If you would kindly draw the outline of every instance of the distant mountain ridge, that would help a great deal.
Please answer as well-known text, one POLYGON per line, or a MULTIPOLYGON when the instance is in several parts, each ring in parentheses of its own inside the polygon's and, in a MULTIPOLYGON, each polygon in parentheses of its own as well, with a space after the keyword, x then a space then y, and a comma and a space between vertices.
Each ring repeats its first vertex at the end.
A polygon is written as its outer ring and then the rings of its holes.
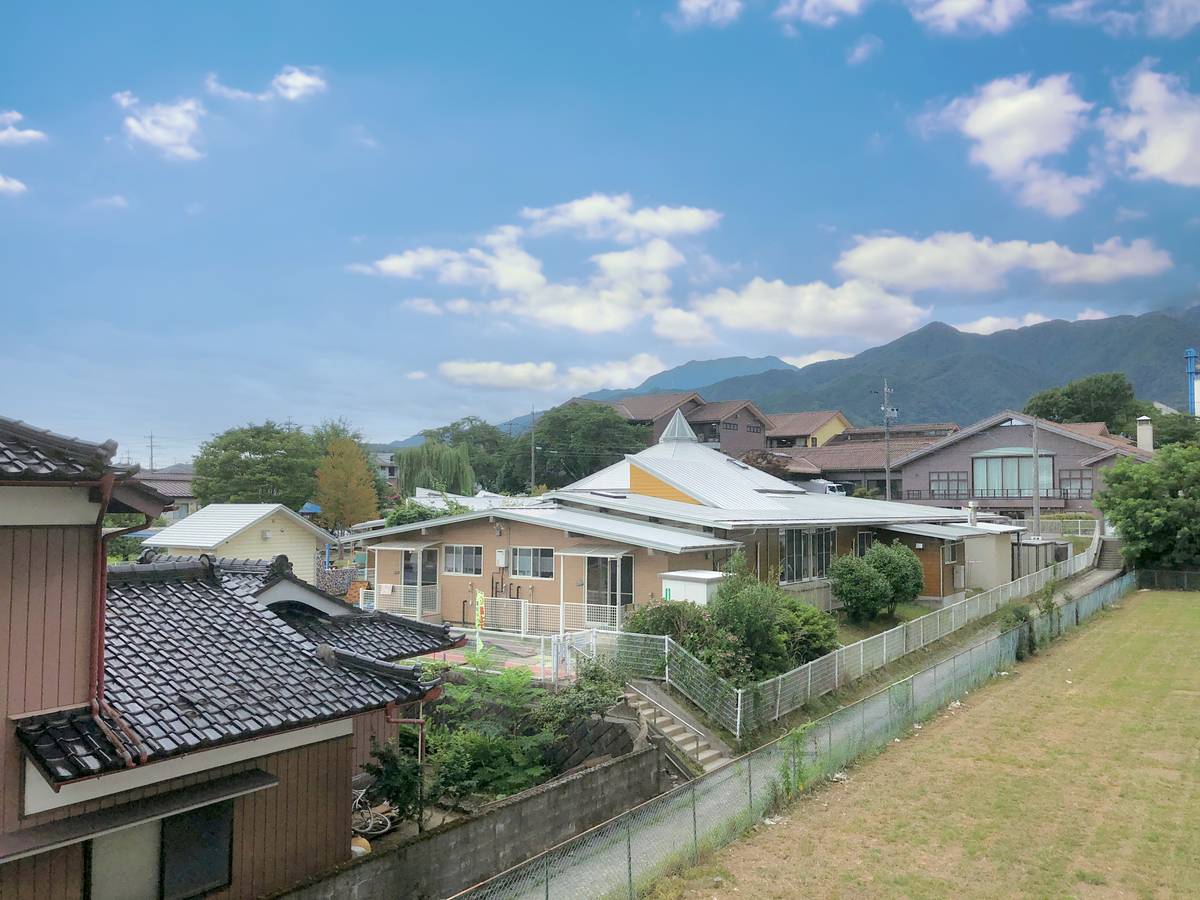
MULTIPOLYGON (((634 388, 593 391, 583 397, 601 400, 654 392, 696 391, 709 400, 750 399, 767 413, 841 409, 856 425, 879 422, 882 379, 887 376, 901 422, 948 421, 969 424, 1004 408, 1021 408, 1033 393, 1097 372, 1122 371, 1130 378, 1140 399, 1158 401, 1181 410, 1187 407, 1183 353, 1189 347, 1200 347, 1200 305, 1187 308, 1072 322, 1060 320, 984 335, 963 332, 937 321, 888 343, 845 359, 824 361, 797 368, 774 356, 694 360, 656 374, 634 388)), ((529 413, 497 426, 516 435, 529 429, 529 413)), ((385 451, 420 444, 423 439, 419 435, 376 447, 385 451)))

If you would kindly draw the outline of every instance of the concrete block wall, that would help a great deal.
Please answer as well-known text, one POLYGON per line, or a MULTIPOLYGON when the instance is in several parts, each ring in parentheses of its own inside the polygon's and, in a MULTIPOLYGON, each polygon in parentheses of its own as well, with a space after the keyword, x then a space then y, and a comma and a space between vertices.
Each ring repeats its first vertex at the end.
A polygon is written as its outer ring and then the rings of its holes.
POLYGON ((593 768, 581 771, 487 806, 475 816, 443 825, 399 846, 354 860, 276 896, 299 900, 379 900, 442 898, 455 894, 599 824, 659 794, 657 748, 650 746, 593 768))

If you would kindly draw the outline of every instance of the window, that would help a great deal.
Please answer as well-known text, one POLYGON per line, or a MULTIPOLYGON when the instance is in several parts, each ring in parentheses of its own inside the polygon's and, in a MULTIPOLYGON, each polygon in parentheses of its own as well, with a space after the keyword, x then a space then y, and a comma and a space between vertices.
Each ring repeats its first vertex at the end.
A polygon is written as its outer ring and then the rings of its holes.
POLYGON ((554 577, 554 549, 547 548, 514 547, 512 551, 511 573, 513 577, 550 579, 554 577))
POLYGON ((929 489, 930 497, 936 499, 958 499, 968 496, 968 480, 966 471, 929 472, 929 489))
POLYGON ((482 565, 483 547, 476 545, 446 545, 443 551, 443 571, 448 574, 480 576, 482 572, 482 565))
POLYGON ((863 556, 873 544, 875 539, 875 533, 872 531, 858 531, 856 537, 856 555, 863 556))
POLYGON ((780 582, 784 584, 825 577, 834 554, 836 530, 832 528, 812 529, 783 529, 780 533, 780 582))
POLYGON ((958 563, 961 559, 961 554, 962 542, 949 542, 942 545, 942 555, 944 564, 949 565, 958 563))
POLYGON ((762 433, 764 427, 760 425, 752 425, 747 425, 746 431, 753 433, 762 433))
POLYGON ((739 430, 739 426, 737 422, 726 421, 721 423, 722 429, 731 431, 735 431, 739 430))
POLYGON ((816 437, 812 437, 808 440, 810 440, 810 444, 808 444, 812 447, 816 447, 817 445, 817 439, 816 437))
POLYGON ((1059 480, 1062 496, 1067 499, 1087 499, 1092 497, 1093 485, 1093 473, 1091 469, 1064 469, 1059 472, 1059 480))
MULTIPOLYGON (((1019 451, 1011 455, 1000 455, 972 458, 973 495, 982 498, 1032 497, 1034 489, 1034 470, 1032 453, 1025 451, 1021 456, 1019 451)), ((1039 460, 1039 478, 1042 497, 1049 495, 1053 487, 1053 458, 1043 454, 1039 460)))
POLYGON ((231 879, 234 800, 227 800, 95 838, 88 843, 88 896, 93 900, 149 896, 173 900, 195 897, 229 886, 231 879))

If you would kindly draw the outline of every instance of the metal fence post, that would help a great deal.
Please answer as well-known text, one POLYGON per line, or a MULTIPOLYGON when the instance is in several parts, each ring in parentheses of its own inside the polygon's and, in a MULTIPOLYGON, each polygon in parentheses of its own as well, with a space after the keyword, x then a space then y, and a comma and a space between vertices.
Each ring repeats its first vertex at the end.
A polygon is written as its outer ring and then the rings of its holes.
POLYGON ((549 854, 547 853, 544 857, 545 862, 544 869, 544 877, 545 889, 544 894, 545 900, 549 900, 550 896, 550 863, 549 854))
POLYGON ((776 677, 777 689, 777 693, 774 719, 777 720, 780 718, 781 692, 782 688, 782 675, 776 677))
POLYGON ((734 737, 740 740, 742 725, 743 703, 743 693, 744 689, 738 687, 737 692, 736 719, 734 737))
POLYGON ((665 635, 664 638, 664 683, 670 686, 670 670, 669 666, 670 652, 669 646, 671 641, 670 637, 665 635))
POLYGON ((635 900, 632 864, 631 837, 631 830, 630 817, 626 816, 626 823, 627 866, 628 876, 628 895, 631 900, 635 900))
POLYGON ((693 831, 694 861, 697 865, 699 862, 698 830, 697 813, 696 786, 696 779, 691 780, 691 806, 693 831))
POLYGON ((753 754, 745 756, 746 762, 748 790, 748 809, 752 818, 754 813, 753 804, 753 792, 752 765, 753 754))

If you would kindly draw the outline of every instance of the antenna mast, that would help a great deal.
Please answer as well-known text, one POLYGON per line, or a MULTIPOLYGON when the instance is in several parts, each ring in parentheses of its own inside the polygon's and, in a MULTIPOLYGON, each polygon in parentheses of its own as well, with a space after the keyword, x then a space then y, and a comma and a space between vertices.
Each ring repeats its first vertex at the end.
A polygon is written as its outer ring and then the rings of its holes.
POLYGON ((883 378, 882 401, 881 409, 883 420, 885 451, 885 499, 890 501, 892 497, 890 435, 890 426, 893 421, 898 418, 898 410, 891 405, 891 397, 893 390, 889 387, 887 379, 883 378))

